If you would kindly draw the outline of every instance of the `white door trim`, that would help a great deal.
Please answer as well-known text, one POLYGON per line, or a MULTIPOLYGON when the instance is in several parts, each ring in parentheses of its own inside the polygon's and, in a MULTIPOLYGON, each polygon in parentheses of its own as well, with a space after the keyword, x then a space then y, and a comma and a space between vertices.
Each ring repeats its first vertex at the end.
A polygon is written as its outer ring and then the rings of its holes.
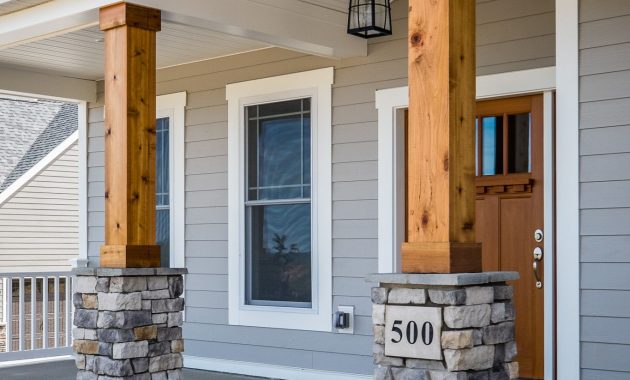
MULTIPOLYGON (((544 175, 545 233, 545 282, 550 286, 545 286, 545 379, 553 379, 554 367, 554 307, 555 297, 553 285, 554 281, 553 223, 554 219, 554 173, 553 160, 554 146, 553 123, 553 91, 556 86, 556 72, 555 67, 542 68, 482 76, 477 77, 477 99, 482 99, 540 93, 544 93, 544 149, 545 171, 544 175)), ((399 270, 398 254, 400 241, 396 237, 399 233, 397 203, 396 178, 395 173, 399 171, 396 157, 398 144, 396 140, 397 111, 408 106, 408 86, 376 91, 376 107, 378 111, 378 240, 378 268, 380 273, 389 273, 399 270)))
POLYGON ((556 61, 557 67, 556 138, 559 143, 556 146, 556 193, 562 195, 557 198, 556 211, 557 224, 556 233, 557 266, 563 270, 557 272, 557 320, 562 322, 557 325, 557 380, 570 380, 580 378, 580 292, 579 177, 579 54, 578 30, 579 24, 578 11, 579 7, 578 0, 556 0, 556 61))

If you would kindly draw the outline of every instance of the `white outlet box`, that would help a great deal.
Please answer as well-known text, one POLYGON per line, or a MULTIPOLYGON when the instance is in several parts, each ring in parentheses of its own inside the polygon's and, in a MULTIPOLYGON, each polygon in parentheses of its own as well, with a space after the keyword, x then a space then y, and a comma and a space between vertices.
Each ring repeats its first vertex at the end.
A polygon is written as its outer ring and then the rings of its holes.
POLYGON ((336 329, 337 333, 348 334, 354 334, 354 326, 355 322, 354 317, 354 306, 340 306, 342 305, 338 306, 338 311, 348 313, 349 315, 349 327, 345 329, 336 329))

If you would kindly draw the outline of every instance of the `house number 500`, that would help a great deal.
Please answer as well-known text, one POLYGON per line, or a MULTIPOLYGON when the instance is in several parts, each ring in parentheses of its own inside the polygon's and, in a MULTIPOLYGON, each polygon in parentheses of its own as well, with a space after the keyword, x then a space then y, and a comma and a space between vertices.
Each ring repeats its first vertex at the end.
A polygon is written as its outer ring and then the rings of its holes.
MULTIPOLYGON (((433 326, 430 322, 426 322, 422 325, 421 332, 421 338, 423 343, 428 346, 433 342, 434 335, 434 331, 433 326)), ((418 327, 415 321, 411 321, 407 323, 405 334, 404 334, 409 344, 415 344, 418 339, 418 327)), ((398 343, 402 341, 403 337, 403 332, 399 326, 403 327, 402 326, 403 321, 399 320, 395 320, 392 327, 392 331, 398 335, 398 339, 391 338, 392 343, 398 343)))

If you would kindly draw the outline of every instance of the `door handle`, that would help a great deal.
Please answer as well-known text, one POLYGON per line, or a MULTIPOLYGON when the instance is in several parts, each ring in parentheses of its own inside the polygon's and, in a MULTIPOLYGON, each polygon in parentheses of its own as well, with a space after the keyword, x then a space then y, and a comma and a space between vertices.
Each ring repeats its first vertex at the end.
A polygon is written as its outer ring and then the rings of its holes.
POLYGON ((534 257, 533 265, 533 271, 536 282, 536 288, 540 289, 543 285, 539 274, 539 268, 538 264, 541 260, 542 262, 543 253, 541 248, 540 247, 536 247, 533 252, 533 259, 534 257))

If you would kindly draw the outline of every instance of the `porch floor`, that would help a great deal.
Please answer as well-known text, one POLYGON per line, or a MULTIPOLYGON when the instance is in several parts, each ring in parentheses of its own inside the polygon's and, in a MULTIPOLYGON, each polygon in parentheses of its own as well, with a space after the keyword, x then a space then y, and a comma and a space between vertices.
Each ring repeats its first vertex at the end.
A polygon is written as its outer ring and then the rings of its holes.
MULTIPOLYGON (((5 368, 0 368, 0 379, 7 380, 75 380, 77 371, 74 360, 63 360, 59 361, 24 365, 5 368)), ((185 380, 263 380, 263 378, 229 374, 189 369, 184 368, 183 373, 185 380)))

